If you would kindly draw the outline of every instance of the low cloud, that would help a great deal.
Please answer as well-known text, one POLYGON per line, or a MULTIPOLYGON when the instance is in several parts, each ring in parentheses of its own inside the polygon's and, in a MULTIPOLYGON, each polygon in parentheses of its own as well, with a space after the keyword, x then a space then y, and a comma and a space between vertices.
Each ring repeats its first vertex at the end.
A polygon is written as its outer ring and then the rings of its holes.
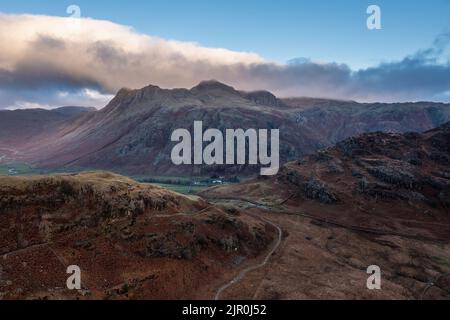
POLYGON ((80 19, 30 15, 10 15, 0 14, 0 42, 2 46, 0 53, 0 108, 31 105, 56 106, 71 104, 84 104, 100 107, 121 87, 137 88, 152 84, 170 88, 177 87, 190 87, 205 79, 217 79, 244 90, 267 89, 281 96, 310 96, 367 101, 446 100, 450 100, 450 63, 445 54, 449 38, 447 34, 438 37, 432 47, 418 52, 400 61, 387 63, 363 70, 351 70, 346 64, 330 63, 316 63, 308 59, 295 59, 284 65, 268 61, 254 53, 238 52, 217 48, 206 48, 194 43, 167 40, 138 33, 129 27, 105 21, 84 18, 80 19))

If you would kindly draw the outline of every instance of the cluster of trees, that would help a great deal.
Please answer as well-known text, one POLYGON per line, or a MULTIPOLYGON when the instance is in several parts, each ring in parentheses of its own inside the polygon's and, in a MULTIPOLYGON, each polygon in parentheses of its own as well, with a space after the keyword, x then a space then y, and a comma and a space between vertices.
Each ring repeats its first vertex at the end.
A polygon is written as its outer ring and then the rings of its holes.
POLYGON ((239 176, 234 176, 225 178, 215 174, 208 178, 194 179, 196 178, 190 179, 185 178, 159 177, 151 177, 140 179, 138 179, 139 182, 146 183, 168 184, 177 185, 188 186, 193 184, 198 183, 205 185, 210 185, 214 183, 212 182, 220 180, 224 183, 239 183, 240 181, 239 176))

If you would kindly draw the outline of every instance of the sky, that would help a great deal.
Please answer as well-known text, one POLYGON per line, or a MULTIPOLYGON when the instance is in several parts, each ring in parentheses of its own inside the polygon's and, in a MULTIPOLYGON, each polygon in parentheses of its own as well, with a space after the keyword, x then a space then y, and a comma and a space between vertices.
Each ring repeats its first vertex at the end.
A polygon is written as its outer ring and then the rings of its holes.
POLYGON ((316 96, 364 101, 416 101, 421 100, 450 101, 450 69, 448 44, 450 37, 450 0, 372 0, 277 0, 145 0, 86 1, 17 0, 0 2, 0 45, 9 44, 6 50, 0 50, 0 108, 56 107, 62 104, 86 104, 102 107, 120 87, 140 87, 150 83, 166 87, 194 86, 199 81, 214 78, 246 90, 267 89, 281 96, 316 96), (382 30, 369 30, 366 25, 368 5, 377 4, 381 10, 382 30), (74 26, 66 11, 69 5, 79 6, 81 15, 80 24, 74 26))

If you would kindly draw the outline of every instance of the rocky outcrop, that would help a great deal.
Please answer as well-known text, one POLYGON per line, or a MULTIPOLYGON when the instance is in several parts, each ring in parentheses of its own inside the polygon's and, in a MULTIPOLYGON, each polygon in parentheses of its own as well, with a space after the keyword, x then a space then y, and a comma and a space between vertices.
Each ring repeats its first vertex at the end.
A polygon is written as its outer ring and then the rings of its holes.
POLYGON ((329 204, 331 204, 337 202, 337 197, 328 189, 324 183, 314 178, 311 178, 304 187, 304 191, 305 195, 308 199, 317 200, 322 203, 329 204))
MULTIPOLYGON (((450 187, 450 168, 444 159, 450 156, 448 148, 450 144, 450 136, 448 132, 448 123, 442 127, 421 134, 415 133, 400 134, 394 133, 374 133, 366 134, 343 141, 332 148, 325 149, 283 166, 277 176, 264 184, 270 190, 270 184, 276 185, 278 190, 264 191, 266 195, 272 193, 279 194, 278 189, 285 191, 283 195, 276 197, 281 201, 298 197, 302 199, 310 200, 323 204, 329 204, 350 205, 349 199, 359 202, 366 203, 370 201, 403 204, 415 211, 420 210, 427 212, 434 210, 450 213, 447 198, 450 187)), ((214 190, 223 194, 226 191, 214 190)))
POLYGON ((382 166, 378 166, 370 167, 366 168, 368 172, 379 180, 388 183, 388 184, 409 189, 420 189, 422 185, 421 184, 415 174, 408 170, 408 167, 404 165, 399 165, 395 162, 391 163, 387 163, 382 166))
POLYGON ((315 200, 325 204, 329 204, 336 203, 338 200, 337 196, 331 191, 323 181, 321 181, 314 177, 307 178, 298 172, 294 170, 288 170, 284 169, 278 178, 282 181, 286 181, 296 186, 298 194, 300 194, 308 199, 315 200))
POLYGON ((254 91, 256 92, 242 93, 245 98, 250 100, 259 105, 262 105, 274 107, 286 107, 286 105, 279 99, 274 95, 271 93, 267 91, 254 91))

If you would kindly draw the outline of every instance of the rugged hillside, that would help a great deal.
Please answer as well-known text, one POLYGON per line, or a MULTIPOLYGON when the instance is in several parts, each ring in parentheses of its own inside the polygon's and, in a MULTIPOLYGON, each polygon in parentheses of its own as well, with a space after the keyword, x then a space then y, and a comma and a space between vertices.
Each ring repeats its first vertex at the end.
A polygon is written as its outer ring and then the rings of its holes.
POLYGON ((212 188, 204 192, 205 197, 236 197, 243 196, 247 199, 271 205, 280 204, 293 207, 300 206, 301 210, 343 221, 348 221, 361 225, 371 225, 376 219, 376 224, 394 230, 404 230, 412 228, 427 229, 426 234, 435 232, 436 236, 450 237, 450 224, 444 224, 439 227, 429 229, 427 224, 439 221, 444 223, 450 223, 450 122, 438 128, 421 134, 417 133, 398 134, 394 133, 370 133, 338 143, 335 147, 323 150, 297 161, 286 164, 275 177, 269 179, 261 178, 238 185, 212 188), (393 222, 392 218, 399 218, 399 224, 393 222))
POLYGON ((336 146, 306 157, 302 160, 286 164, 277 176, 252 180, 238 185, 217 187, 206 190, 201 195, 209 200, 266 212, 266 217, 283 228, 287 237, 279 254, 265 270, 254 274, 228 292, 224 297, 245 298, 254 294, 259 298, 296 299, 350 298, 361 299, 450 299, 450 122, 439 128, 420 134, 371 133, 343 141, 336 146), (366 287, 366 268, 371 265, 378 265, 382 271, 382 290, 369 291, 366 287), (251 288, 254 282, 263 283, 256 294, 251 288))
POLYGON ((206 285, 220 285, 221 277, 239 267, 241 263, 258 256, 274 240, 275 232, 273 227, 259 219, 228 212, 200 200, 196 200, 155 187, 139 184, 124 177, 106 173, 86 173, 88 174, 19 178, 0 177, 0 277, 0 299, 27 298, 138 299, 165 299, 194 298, 194 293, 208 297, 210 291, 204 291, 206 285), (77 264, 81 269, 83 290, 74 292, 66 290, 66 267, 77 264))
MULTIPOLYGON (((359 104, 355 102, 302 98, 282 100, 265 91, 245 93, 215 81, 206 81, 191 89, 177 89, 169 90, 151 86, 136 90, 122 89, 106 107, 98 112, 87 114, 54 130, 49 130, 15 146, 25 154, 25 159, 42 168, 66 167, 71 168, 90 168, 109 169, 132 174, 193 174, 193 168, 189 166, 173 166, 169 155, 174 144, 169 141, 173 130, 181 128, 192 129, 194 121, 202 120, 206 128, 217 128, 223 130, 230 128, 253 128, 280 129, 280 154, 282 161, 293 160, 357 134, 381 130, 399 132, 428 130, 450 120, 450 105, 427 103, 403 104, 359 104)), ((244 171, 248 173, 259 169, 239 166, 226 168, 226 173, 231 174, 244 171)), ((225 168, 197 167, 195 174, 222 172, 225 168)))

